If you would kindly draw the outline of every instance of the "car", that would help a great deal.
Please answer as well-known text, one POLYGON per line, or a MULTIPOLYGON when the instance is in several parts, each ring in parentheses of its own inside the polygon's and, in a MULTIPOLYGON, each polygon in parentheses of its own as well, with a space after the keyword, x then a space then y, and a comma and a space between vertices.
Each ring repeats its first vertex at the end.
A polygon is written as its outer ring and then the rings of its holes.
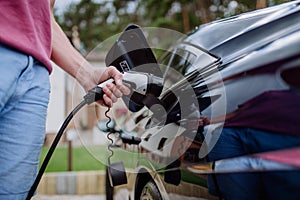
MULTIPOLYGON (((143 131, 139 136, 141 140, 136 144, 139 148, 139 159, 134 168, 129 174, 132 185, 128 199, 218 199, 207 192, 206 175, 212 172, 211 163, 206 163, 206 157, 208 150, 203 141, 210 139, 204 132, 216 128, 209 124, 207 130, 200 126, 198 120, 200 116, 207 116, 211 118, 225 115, 234 110, 242 103, 265 91, 272 90, 283 90, 291 87, 280 77, 280 73, 285 67, 298 64, 300 60, 300 0, 290 2, 250 12, 202 25, 172 46, 159 60, 164 77, 164 89, 159 98, 166 112, 163 120, 156 120, 146 107, 131 115, 137 125, 143 126, 143 131)), ((113 199, 113 188, 107 184, 107 199, 113 199)))

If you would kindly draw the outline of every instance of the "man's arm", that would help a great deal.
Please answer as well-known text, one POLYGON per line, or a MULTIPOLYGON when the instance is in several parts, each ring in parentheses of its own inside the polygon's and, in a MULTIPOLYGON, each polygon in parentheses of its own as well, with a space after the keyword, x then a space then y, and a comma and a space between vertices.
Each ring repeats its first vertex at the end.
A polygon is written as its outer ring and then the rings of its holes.
POLYGON ((128 94, 130 90, 121 84, 122 74, 113 67, 103 68, 95 68, 74 48, 65 34, 57 23, 54 17, 53 12, 53 8, 55 0, 51 0, 51 7, 52 11, 51 14, 52 36, 52 47, 51 60, 73 77, 81 84, 86 91, 94 87, 99 83, 111 77, 115 78, 116 85, 112 84, 108 84, 103 89, 105 93, 104 100, 107 105, 112 106, 112 103, 116 101, 123 93, 128 94))

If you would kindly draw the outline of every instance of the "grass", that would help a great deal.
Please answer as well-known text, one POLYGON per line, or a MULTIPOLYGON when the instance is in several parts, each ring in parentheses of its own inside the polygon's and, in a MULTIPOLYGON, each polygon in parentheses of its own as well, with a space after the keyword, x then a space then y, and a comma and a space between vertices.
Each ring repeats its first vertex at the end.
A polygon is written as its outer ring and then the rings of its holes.
MULTIPOLYGON (((106 146, 91 146, 89 147, 73 147, 72 152, 73 159, 72 160, 72 171, 78 171, 101 170, 105 170, 106 166, 107 160, 109 153, 106 146)), ((68 148, 63 146, 59 146, 55 150, 47 167, 46 172, 63 172, 68 170, 68 148)), ((123 150, 119 148, 113 148, 114 152, 111 162, 123 161, 125 168, 133 168, 137 167, 137 162, 143 163, 143 159, 138 159, 138 154, 128 151, 123 150)), ((182 180, 191 183, 207 187, 205 178, 198 177, 182 169, 182 180)), ((50 147, 43 147, 41 154, 41 162, 43 161, 50 147)))
MULTIPOLYGON (((72 147, 72 171, 78 171, 99 170, 104 170, 106 166, 108 156, 110 155, 108 151, 106 146, 92 146, 88 147, 72 147)), ((46 168, 46 172, 59 172, 68 171, 68 148, 64 146, 58 146, 55 150, 46 168)), ((137 154, 127 151, 122 150, 117 148, 113 148, 114 152, 111 162, 123 161, 125 167, 134 167, 137 161, 137 154)), ((40 158, 42 163, 45 157, 49 150, 49 147, 43 147, 40 158)))
MULTIPOLYGON (((72 167, 73 171, 92 170, 101 170, 105 168, 105 166, 91 155, 86 148, 82 147, 76 147, 72 149, 72 167)), ((68 171, 68 148, 63 146, 64 147, 60 146, 55 149, 55 150, 50 160, 46 169, 46 172, 57 172, 68 171)), ((43 147, 41 154, 41 162, 43 161, 46 155, 49 150, 49 147, 43 147)))

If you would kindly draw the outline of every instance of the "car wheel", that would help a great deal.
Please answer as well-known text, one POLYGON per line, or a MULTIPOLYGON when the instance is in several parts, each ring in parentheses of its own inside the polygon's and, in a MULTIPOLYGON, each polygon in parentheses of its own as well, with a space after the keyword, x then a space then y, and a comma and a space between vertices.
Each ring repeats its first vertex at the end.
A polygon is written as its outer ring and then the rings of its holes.
POLYGON ((106 177, 105 181, 106 193, 106 200, 113 200, 114 191, 114 187, 111 186, 108 173, 108 168, 106 168, 106 172, 105 177, 106 175, 105 179, 106 177))
POLYGON ((158 188, 154 182, 155 181, 151 180, 147 182, 144 186, 141 191, 140 200, 162 200, 162 198, 158 188))

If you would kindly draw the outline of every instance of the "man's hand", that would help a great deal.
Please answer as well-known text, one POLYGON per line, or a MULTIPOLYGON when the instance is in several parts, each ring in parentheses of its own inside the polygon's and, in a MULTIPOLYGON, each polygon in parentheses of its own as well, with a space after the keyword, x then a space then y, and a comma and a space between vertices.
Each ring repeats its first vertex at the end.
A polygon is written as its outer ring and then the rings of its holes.
POLYGON ((127 95, 130 94, 130 89, 126 87, 126 86, 122 84, 122 75, 116 68, 112 66, 105 68, 95 68, 89 65, 85 65, 85 67, 82 67, 76 78, 83 87, 84 88, 86 92, 90 90, 99 84, 111 78, 115 79, 114 80, 114 83, 107 83, 102 89, 102 90, 105 94, 103 96, 103 102, 102 100, 98 101, 99 104, 105 106, 103 105, 110 107, 116 102, 118 98, 122 97, 123 94, 127 95))
POLYGON ((128 95, 130 92, 129 88, 128 88, 122 84, 122 75, 115 67, 111 66, 102 70, 104 69, 94 69, 94 73, 91 75, 95 76, 89 80, 92 80, 86 85, 85 89, 88 90, 94 87, 100 83, 110 78, 114 78, 114 83, 108 83, 102 88, 104 93, 105 93, 103 97, 104 101, 97 102, 102 105, 105 104, 105 105, 110 107, 116 102, 118 98, 122 97, 123 94, 128 95))

